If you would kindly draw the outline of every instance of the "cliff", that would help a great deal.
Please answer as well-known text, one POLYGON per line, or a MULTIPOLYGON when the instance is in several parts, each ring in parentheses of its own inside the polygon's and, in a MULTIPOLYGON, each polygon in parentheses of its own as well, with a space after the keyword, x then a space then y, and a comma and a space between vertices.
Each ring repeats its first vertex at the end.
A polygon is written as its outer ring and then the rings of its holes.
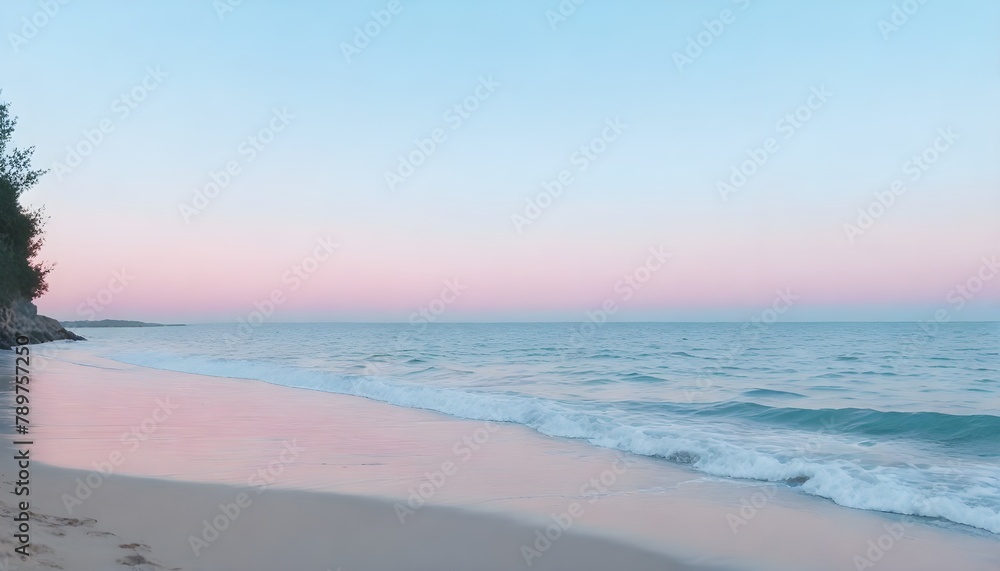
POLYGON ((16 344, 16 336, 21 335, 27 336, 32 344, 64 339, 75 340, 83 340, 84 338, 73 333, 62 327, 58 321, 38 314, 34 304, 24 300, 15 300, 14 302, 0 305, 0 350, 8 349, 16 344))

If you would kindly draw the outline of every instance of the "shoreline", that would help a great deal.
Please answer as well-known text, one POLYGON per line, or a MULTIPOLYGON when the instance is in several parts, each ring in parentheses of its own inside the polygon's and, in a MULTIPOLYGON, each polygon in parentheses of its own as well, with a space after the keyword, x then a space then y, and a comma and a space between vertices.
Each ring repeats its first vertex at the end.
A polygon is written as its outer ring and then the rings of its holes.
MULTIPOLYGON (((197 569, 215 544, 196 557, 180 535, 220 511, 201 513, 191 498, 226 490, 231 504, 242 485, 255 505, 269 522, 289 522, 295 536, 285 539, 318 551, 329 542, 316 535, 317 520, 327 527, 376 520, 369 529, 373 542, 361 552, 375 553, 420 535, 435 568, 527 568, 562 569, 564 550, 567 568, 590 568, 597 554, 574 560, 587 549, 556 549, 585 537, 610 542, 605 551, 636 558, 638 569, 647 556, 676 566, 680 560, 732 569, 856 569, 855 557, 868 558, 869 540, 891 547, 871 554, 880 569, 914 569, 933 564, 965 569, 996 569, 997 541, 895 516, 848 509, 771 484, 721 481, 646 457, 621 454, 575 441, 542 436, 522 426, 461 420, 428 411, 402 408, 358 397, 292 389, 262 382, 147 369, 99 358, 74 348, 62 351, 37 374, 35 458, 61 467, 39 466, 39 482, 46 482, 41 506, 60 518, 93 517, 102 525, 138 532, 121 546, 137 542, 154 547, 153 554, 187 569, 197 569), (463 551, 449 555, 450 538, 477 524, 509 538, 477 547, 478 552, 495 548, 512 562, 499 567, 461 565, 463 551), (92 474, 113 465, 112 472, 72 513, 57 498, 78 495, 71 473, 92 474), (166 495, 172 500, 140 510, 121 510, 122 500, 166 495), (349 517, 328 521, 310 509, 322 503, 335 515, 346 503, 358 508, 349 517), (538 534, 557 524, 558 541, 547 549, 538 534), (443 531, 436 535, 421 522, 433 521, 443 531)), ((381 568, 361 554, 342 570, 381 568)), ((235 538, 239 553, 261 551, 262 547, 235 538)), ((474 545, 479 535, 462 539, 462 545, 474 545)), ((348 553, 359 540, 340 548, 348 553)))

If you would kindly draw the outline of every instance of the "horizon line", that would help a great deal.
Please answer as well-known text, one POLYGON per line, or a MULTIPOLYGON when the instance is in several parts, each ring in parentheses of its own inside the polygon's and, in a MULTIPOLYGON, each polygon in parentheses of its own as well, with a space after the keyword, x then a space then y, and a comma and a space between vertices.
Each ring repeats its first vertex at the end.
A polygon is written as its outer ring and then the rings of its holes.
MULTIPOLYGON (((576 324, 592 322, 587 320, 576 320, 574 321, 444 321, 412 323, 400 321, 274 321, 252 324, 256 327, 266 325, 349 324, 431 326, 435 325, 522 324, 576 324)), ((760 322, 765 325, 792 324, 864 323, 912 323, 917 324, 935 320, 825 320, 819 321, 787 320, 768 323, 760 322)), ((56 320, 60 323, 99 323, 105 321, 128 321, 165 326, 218 325, 229 325, 247 323, 236 321, 220 321, 185 323, 164 323, 150 322, 133 319, 106 319, 102 320, 56 320)), ((720 320, 710 321, 688 320, 678 320, 676 321, 605 321, 594 325, 625 324, 652 324, 697 323, 709 324, 736 323, 751 323, 753 320, 720 320)), ((969 319, 948 321, 938 324, 957 323, 1000 323, 998 319, 969 319)))

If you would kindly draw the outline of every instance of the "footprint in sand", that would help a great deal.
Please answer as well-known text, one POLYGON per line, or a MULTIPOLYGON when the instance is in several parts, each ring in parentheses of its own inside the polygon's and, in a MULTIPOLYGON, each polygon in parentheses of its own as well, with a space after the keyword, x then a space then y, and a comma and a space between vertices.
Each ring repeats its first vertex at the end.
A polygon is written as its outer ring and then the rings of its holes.
POLYGON ((116 536, 116 534, 110 532, 98 531, 88 531, 87 534, 88 536, 101 537, 107 537, 116 536))
POLYGON ((73 527, 78 527, 82 526, 89 527, 97 523, 96 520, 89 518, 77 519, 79 518, 67 518, 36 513, 37 512, 29 512, 30 517, 34 520, 39 522, 49 527, 60 527, 64 526, 73 527))
POLYGON ((157 563, 146 558, 140 554, 132 554, 117 560, 116 562, 122 565, 136 567, 141 565, 145 565, 157 568, 162 568, 162 566, 157 563))

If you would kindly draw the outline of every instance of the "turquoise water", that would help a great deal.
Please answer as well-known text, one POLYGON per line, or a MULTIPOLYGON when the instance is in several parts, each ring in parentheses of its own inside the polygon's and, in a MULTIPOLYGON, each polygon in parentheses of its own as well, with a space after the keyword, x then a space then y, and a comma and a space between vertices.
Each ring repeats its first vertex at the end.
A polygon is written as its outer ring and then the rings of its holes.
POLYGON ((590 328, 575 324, 437 324, 421 327, 398 324, 267 324, 245 329, 234 344, 234 324, 140 329, 81 329, 91 341, 73 346, 125 362, 151 367, 218 376, 257 379, 289 387, 356 395, 401 406, 433 410, 461 418, 514 422, 551 436, 582 439, 591 444, 646 455, 716 477, 780 482, 847 507, 924 516, 1000 534, 1000 323, 951 323, 929 334, 907 323, 801 323, 745 327, 739 324, 608 324, 590 328))

